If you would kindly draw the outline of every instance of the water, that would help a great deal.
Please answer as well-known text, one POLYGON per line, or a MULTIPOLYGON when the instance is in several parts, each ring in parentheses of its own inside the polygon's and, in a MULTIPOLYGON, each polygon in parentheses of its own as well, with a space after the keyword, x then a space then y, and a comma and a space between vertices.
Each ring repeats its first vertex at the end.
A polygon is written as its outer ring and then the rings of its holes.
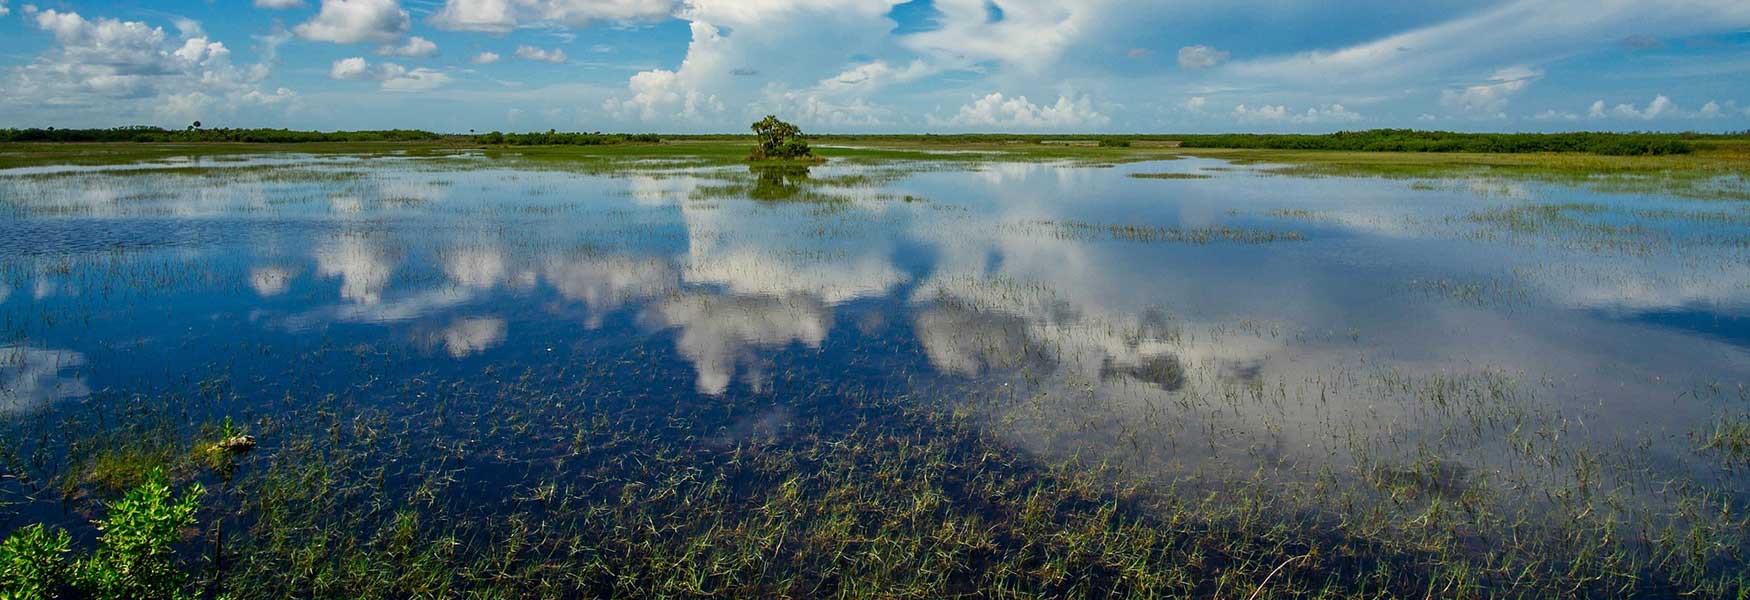
POLYGON ((781 173, 679 162, 633 162, 573 169, 479 157, 389 158, 275 156, 236 161, 0 173, 0 404, 13 445, 8 471, 37 473, 37 484, 6 479, 0 530, 42 520, 78 523, 41 481, 92 456, 64 446, 83 436, 146 430, 186 436, 224 416, 249 424, 264 444, 241 477, 270 477, 269 462, 350 447, 357 471, 387 481, 357 498, 416 498, 442 472, 438 506, 487 519, 527 513, 526 497, 548 483, 575 490, 639 473, 626 458, 671 452, 708 472, 731 452, 787 452, 877 426, 897 439, 926 437, 940 418, 998 453, 1042 464, 1102 464, 1159 489, 1280 492, 1282 513, 1320 512, 1328 487, 1378 500, 1396 491, 1394 474, 1420 473, 1421 486, 1499 510, 1550 511, 1572 490, 1608 495, 1631 516, 1665 514, 1684 497, 1672 488, 1705 490, 1740 510, 1750 501, 1738 463, 1702 446, 1718 423, 1750 406, 1750 210, 1740 204, 1481 175, 1412 180, 1290 177, 1202 158, 1111 166, 1027 162, 839 163, 781 173), (588 436, 610 449, 578 465, 576 441, 588 436), (640 452, 616 453, 615 436, 647 439, 640 452), (1196 173, 1197 179, 1139 179, 1131 173, 1196 173))

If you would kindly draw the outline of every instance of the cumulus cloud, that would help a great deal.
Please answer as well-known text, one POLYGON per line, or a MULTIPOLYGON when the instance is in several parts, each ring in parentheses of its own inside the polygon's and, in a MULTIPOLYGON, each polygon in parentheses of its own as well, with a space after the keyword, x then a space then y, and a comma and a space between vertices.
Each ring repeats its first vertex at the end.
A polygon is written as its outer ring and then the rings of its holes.
POLYGON ((1737 102, 1733 100, 1722 102, 1712 99, 1693 112, 1682 110, 1678 104, 1666 95, 1659 94, 1644 107, 1623 103, 1607 109, 1607 105, 1604 100, 1597 100, 1590 105, 1586 116, 1593 119, 1613 118, 1635 120, 1651 120, 1663 118, 1679 118, 1712 119, 1734 116, 1739 110, 1737 102))
POLYGON ((1544 74, 1541 69, 1525 66, 1515 66, 1497 70, 1486 83, 1470 86, 1460 90, 1446 90, 1442 92, 1441 104, 1447 108, 1473 114, 1490 115, 1500 115, 1507 106, 1511 97, 1523 91, 1544 74))
POLYGON ((1009 98, 1000 93, 992 93, 960 108, 957 114, 947 119, 930 118, 932 124, 962 126, 977 128, 1054 129, 1107 125, 1111 120, 1096 110, 1087 96, 1072 100, 1069 96, 1060 96, 1054 105, 1037 105, 1024 96, 1009 98))
POLYGON ((935 73, 935 69, 919 59, 899 68, 885 61, 877 60, 851 66, 834 76, 822 79, 806 89, 791 90, 777 84, 767 89, 767 111, 790 115, 803 123, 833 126, 875 126, 889 123, 895 117, 892 109, 872 104, 866 98, 892 85, 908 83, 935 73))
MULTIPOLYGON (((606 100, 602 107, 619 118, 703 123, 724 117, 732 103, 745 117, 767 104, 809 101, 806 91, 793 100, 784 98, 790 91, 781 82, 808 84, 841 71, 867 50, 891 42, 888 33, 895 25, 886 15, 899 0, 760 0, 690 0, 676 15, 688 21, 692 39, 679 68, 646 70, 629 78, 626 93, 606 100), (778 89, 766 89, 761 83, 781 83, 778 89)), ((824 104, 849 104, 840 98, 816 97, 824 104)))
POLYGON ((1294 111, 1283 105, 1270 105, 1250 106, 1246 104, 1238 104, 1231 113, 1235 120, 1245 123, 1271 122, 1297 124, 1320 124, 1357 122, 1363 120, 1362 115, 1351 111, 1341 104, 1329 104, 1308 108, 1304 111, 1294 111))
POLYGON ((414 92, 426 91, 438 88, 450 82, 451 78, 443 72, 428 68, 408 69, 399 65, 390 63, 383 65, 382 89, 387 91, 414 92))
POLYGON ((197 21, 180 20, 177 37, 144 22, 105 18, 87 19, 79 14, 25 6, 25 16, 33 26, 52 35, 56 44, 31 62, 13 68, 7 85, 0 89, 0 103, 34 114, 73 113, 112 123, 118 118, 142 118, 180 121, 231 113, 270 100, 277 103, 292 95, 290 89, 267 94, 258 87, 272 69, 265 63, 243 66, 233 64, 228 46, 206 35, 197 21))
POLYGON ((451 81, 451 77, 442 71, 426 68, 417 68, 411 69, 395 63, 385 63, 374 66, 362 57, 350 57, 335 61, 331 66, 330 77, 339 80, 373 80, 381 82, 381 89, 388 91, 412 92, 427 91, 443 86, 451 81))
POLYGON ((1621 118, 1650 120, 1659 118, 1675 111, 1676 107, 1672 101, 1666 95, 1658 95, 1644 108, 1638 108, 1629 104, 1619 104, 1612 109, 1611 113, 1615 116, 1621 118))
POLYGON ((677 0, 446 0, 443 7, 431 17, 430 22, 436 27, 453 30, 505 33, 517 28, 547 25, 555 26, 580 27, 599 20, 631 21, 663 18, 673 13, 677 5, 677 0))
MULTIPOLYGON (((992 19, 988 0, 934 0, 933 5, 940 14, 936 21, 937 29, 905 36, 903 44, 932 58, 933 62, 956 67, 970 67, 982 62, 994 61, 1023 73, 1042 73, 1055 64, 1090 32, 1098 30, 1101 22, 1112 15, 1117 3, 1112 0, 1086 0, 1070 3, 1057 0, 1006 0, 996 3, 1002 11, 1002 19, 992 19)), ((899 2, 886 2, 890 6, 899 2)))
POLYGON ((563 49, 554 49, 550 50, 539 48, 532 46, 524 45, 518 47, 515 54, 519 58, 527 60, 555 63, 562 63, 567 60, 567 56, 563 49))
POLYGON ((414 57, 430 57, 437 53, 438 47, 435 43, 417 35, 407 39, 404 43, 397 45, 386 45, 377 50, 377 54, 389 56, 414 57))
POLYGON ((470 59, 470 63, 478 65, 497 63, 502 59, 502 56, 494 52, 488 51, 483 51, 470 59))
POLYGON ((400 7, 399 0, 322 0, 318 14, 310 20, 292 29, 299 36, 308 40, 347 44, 366 42, 391 42, 406 34, 410 27, 410 15, 400 7))
POLYGON ((1180 48, 1177 57, 1178 63, 1182 69, 1191 70, 1204 69, 1216 66, 1228 60, 1231 54, 1205 45, 1197 45, 1180 48))
POLYGON ((6 0, 0 0, 0 17, 6 16, 11 13, 9 8, 8 8, 6 0))
POLYGON ((330 77, 339 80, 354 80, 367 78, 370 72, 368 61, 362 57, 351 57, 333 61, 330 72, 330 77))
POLYGON ((259 8, 276 9, 288 9, 301 7, 305 4, 303 0, 254 0, 253 5, 259 8))

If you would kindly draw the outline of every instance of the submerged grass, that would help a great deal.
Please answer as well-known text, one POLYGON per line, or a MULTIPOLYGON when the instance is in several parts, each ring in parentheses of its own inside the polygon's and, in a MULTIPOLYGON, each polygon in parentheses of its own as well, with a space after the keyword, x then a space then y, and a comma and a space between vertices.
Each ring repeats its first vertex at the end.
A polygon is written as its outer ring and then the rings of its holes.
MULTIPOLYGON (((236 476, 209 497, 201 532, 186 551, 213 560, 187 562, 197 591, 233 597, 629 596, 644 597, 1301 597, 1310 598, 1560 596, 1731 596, 1745 583, 1724 566, 1743 550, 1744 516, 1698 499, 1688 510, 1696 528, 1656 529, 1622 542, 1626 521, 1602 498, 1572 497, 1542 509, 1564 518, 1526 524, 1468 469, 1433 457, 1401 462, 1368 459, 1356 467, 1367 487, 1352 489, 1331 479, 1305 488, 1262 476, 1229 489, 1163 486, 1114 463, 1016 453, 987 431, 974 411, 948 410, 911 395, 845 384, 820 384, 792 402, 684 396, 662 404, 643 399, 671 374, 626 366, 650 359, 640 350, 592 364, 531 365, 451 380, 415 378, 361 383, 345 395, 297 400, 261 428, 271 449, 239 460, 236 476), (1346 507, 1340 519, 1300 510, 1334 502, 1346 507)), ((60 428, 68 434, 128 403, 95 402, 60 428)), ((1402 384, 1470 396, 1463 379, 1402 384)), ((969 391, 962 406, 1017 403, 989 391, 969 391)), ((170 415, 204 405, 172 401, 170 415)), ((346 349, 373 364, 384 354, 346 349)))
POLYGON ((1435 180, 1459 177, 1476 177, 1553 183, 1583 187, 1609 193, 1662 194, 1701 199, 1750 200, 1750 144, 1702 144, 1695 154, 1667 156, 1610 156, 1570 153, 1492 154, 1454 153, 1336 152, 1324 151, 1200 149, 1183 149, 1187 155, 1227 160, 1242 164, 1256 165, 1260 173, 1293 176, 1376 177, 1417 180, 1435 180))
POLYGON ((1214 176, 1200 173, 1186 173, 1164 172, 1162 173, 1131 173, 1129 177, 1141 179, 1185 180, 1209 179, 1214 176))
POLYGON ((1138 224, 1101 224, 1070 220, 1037 220, 1008 224, 1008 228, 1019 231, 1040 233, 1060 239, 1086 239, 1102 235, 1112 240, 1149 243, 1172 243, 1201 245, 1222 242, 1249 244, 1302 241, 1306 239, 1305 235, 1297 231, 1281 231, 1243 228, 1227 226, 1190 228, 1166 227, 1138 224))

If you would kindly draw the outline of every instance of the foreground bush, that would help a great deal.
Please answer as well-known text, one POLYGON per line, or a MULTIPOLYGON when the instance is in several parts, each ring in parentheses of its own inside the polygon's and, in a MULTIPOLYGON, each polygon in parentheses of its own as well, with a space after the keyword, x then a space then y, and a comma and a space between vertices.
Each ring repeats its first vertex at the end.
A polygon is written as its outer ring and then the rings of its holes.
POLYGON ((197 483, 178 498, 173 497, 166 476, 155 470, 137 487, 109 507, 107 518, 94 523, 99 533, 98 548, 91 556, 72 560, 70 537, 65 531, 34 525, 19 529, 0 543, 0 600, 20 600, 71 597, 104 599, 191 598, 191 577, 177 563, 175 546, 182 538, 181 531, 196 525, 195 514, 204 491, 197 483))

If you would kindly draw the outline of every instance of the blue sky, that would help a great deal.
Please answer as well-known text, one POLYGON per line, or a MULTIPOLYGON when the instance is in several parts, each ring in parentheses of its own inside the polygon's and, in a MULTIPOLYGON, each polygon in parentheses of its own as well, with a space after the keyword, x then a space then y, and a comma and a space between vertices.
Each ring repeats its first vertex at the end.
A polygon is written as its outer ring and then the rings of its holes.
POLYGON ((180 126, 198 118, 210 126, 264 126, 312 129, 417 128, 454 132, 471 130, 740 131, 759 116, 773 112, 817 132, 1066 131, 1091 132, 1314 132, 1382 127, 1493 131, 1632 130, 1750 130, 1750 3, 1743 0, 1346 0, 579 0, 169 0, 151 3, 92 0, 0 1, 0 126, 180 126))

